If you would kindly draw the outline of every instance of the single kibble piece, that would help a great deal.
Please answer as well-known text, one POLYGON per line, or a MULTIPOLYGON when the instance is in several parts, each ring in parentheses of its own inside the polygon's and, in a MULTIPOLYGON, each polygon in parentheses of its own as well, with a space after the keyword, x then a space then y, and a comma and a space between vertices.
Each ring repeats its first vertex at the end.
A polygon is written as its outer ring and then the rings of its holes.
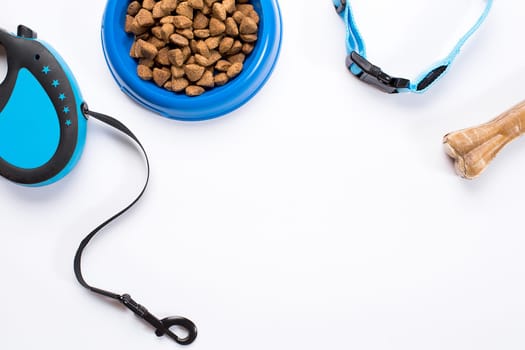
POLYGON ((227 14, 226 10, 222 4, 218 2, 217 2, 213 4, 212 11, 213 17, 217 19, 222 22, 223 22, 226 20, 227 14))
POLYGON ((165 47, 160 50, 159 50, 155 60, 158 64, 163 66, 167 66, 170 64, 168 51, 169 53, 169 48, 167 47, 165 47))
POLYGON ((186 65, 184 67, 185 69, 188 65, 192 65, 196 63, 196 61, 194 55, 191 55, 186 61, 186 65))
POLYGON ((136 35, 137 37, 147 32, 148 30, 148 28, 146 27, 140 26, 136 18, 134 18, 132 22, 128 26, 129 32, 130 32, 136 35))
POLYGON ((189 29, 181 29, 177 30, 177 33, 185 37, 189 40, 195 39, 194 38, 194 34, 193 30, 189 29))
POLYGON ((127 10, 127 14, 131 16, 135 16, 139 11, 142 7, 140 3, 137 1, 132 1, 129 5, 127 10))
POLYGON ((153 10, 152 9, 152 14, 154 19, 158 19, 164 17, 169 14, 169 12, 164 10, 161 5, 161 2, 159 2, 155 4, 153 10))
POLYGON ((193 19, 194 14, 193 9, 189 4, 188 2, 182 2, 177 6, 176 13, 177 15, 183 16, 191 20, 193 19))
POLYGON ((140 78, 144 80, 151 80, 153 77, 152 69, 147 66, 143 65, 138 65, 137 68, 137 73, 140 78))
POLYGON ((225 54, 226 53, 232 48, 235 41, 233 38, 229 37, 226 37, 222 39, 219 46, 219 51, 221 54, 225 54))
POLYGON ((237 37, 239 34, 239 29, 237 24, 233 18, 232 17, 228 17, 225 22, 225 33, 229 36, 233 37, 237 37))
POLYGON ((219 60, 215 66, 215 69, 218 71, 225 72, 229 69, 232 64, 232 63, 226 60, 219 60))
POLYGON ((243 41, 247 43, 252 43, 258 40, 258 38, 257 34, 241 34, 240 36, 243 41))
POLYGON ((189 40, 185 37, 180 34, 176 33, 169 37, 171 43, 172 43, 181 47, 189 45, 189 40))
POLYGON ((140 58, 140 54, 138 50, 138 46, 136 41, 132 44, 129 55, 133 58, 140 58))
POLYGON ((205 42, 201 40, 202 41, 198 41, 196 45, 196 52, 206 57, 209 57, 210 55, 210 51, 208 47, 205 42))
POLYGON ((192 52, 191 48, 188 46, 186 46, 182 48, 182 50, 184 61, 185 61, 191 56, 192 52))
POLYGON ((139 53, 139 57, 143 58, 154 59, 158 52, 158 49, 152 44, 143 40, 139 40, 137 43, 137 52, 139 53))
POLYGON ((199 11, 194 17, 193 28, 197 30, 200 29, 206 29, 208 26, 209 22, 209 18, 199 11))
POLYGON ((204 73, 200 80, 195 83, 199 86, 207 88, 213 88, 215 84, 213 74, 212 72, 207 70, 204 73))
POLYGON ((213 65, 222 58, 222 55, 216 50, 212 50, 210 51, 210 55, 208 58, 208 65, 213 65))
POLYGON ((160 19, 160 24, 164 24, 169 23, 173 24, 174 20, 174 17, 176 16, 173 16, 169 15, 171 16, 166 16, 160 19))
POLYGON ((194 30, 194 33, 195 37, 202 39, 206 39, 206 38, 210 37, 210 31, 207 29, 201 29, 197 30, 194 30))
POLYGON ((154 36, 155 37, 161 40, 162 40, 162 27, 158 26, 157 26, 150 28, 150 31, 154 36))
POLYGON ((161 28, 160 33, 161 38, 160 39, 167 42, 172 34, 174 33, 175 29, 173 24, 169 23, 165 24, 163 24, 161 28))
POLYGON ((174 16, 173 19, 173 23, 177 29, 184 29, 189 28, 191 27, 193 23, 192 20, 185 16, 184 16, 178 15, 180 16, 174 16))
POLYGON ((189 85, 185 90, 186 94, 191 97, 194 97, 199 96, 205 92, 205 89, 199 86, 193 85, 189 85))
POLYGON ((233 13, 232 17, 239 26, 242 22, 242 19, 246 16, 240 11, 237 11, 233 13))
POLYGON ((221 37, 217 37, 211 37, 206 39, 205 42, 209 49, 212 50, 218 48, 221 40, 221 37))
POLYGON ((171 77, 171 73, 169 70, 154 68, 152 73, 154 82, 159 86, 159 87, 164 85, 171 77))
POLYGON ((257 24, 252 18, 248 17, 244 17, 239 27, 239 32, 242 34, 252 34, 257 33, 258 29, 258 25, 257 24))
POLYGON ((174 49, 168 51, 168 58, 171 64, 175 66, 182 67, 183 64, 185 60, 184 55, 181 49, 174 49))
POLYGON ((228 61, 232 63, 244 63, 246 55, 241 52, 241 53, 236 54, 229 57, 228 56, 228 61))
POLYGON ((234 55, 240 52, 241 52, 242 48, 242 42, 236 39, 231 48, 227 53, 229 55, 234 55))
POLYGON ((197 51, 197 40, 191 40, 190 43, 189 48, 190 46, 191 52, 192 53, 198 52, 197 51))
POLYGON ((239 75, 243 68, 243 64, 239 62, 235 63, 233 63, 227 71, 226 73, 227 75, 230 79, 235 77, 238 75, 239 75))
POLYGON ((185 73, 189 81, 195 82, 199 80, 202 76, 205 70, 205 68, 199 65, 195 64, 189 64, 184 67, 185 73))
POLYGON ((141 9, 134 18, 141 27, 150 27, 154 25, 155 21, 151 12, 147 10, 143 9, 141 9))
POLYGON ((212 36, 216 36, 221 34, 225 32, 226 27, 225 24, 216 18, 211 18, 210 20, 209 27, 210 33, 212 36))
POLYGON ((229 79, 226 73, 219 73, 214 77, 214 81, 216 86, 222 86, 226 84, 229 80, 229 79))
POLYGON ((179 92, 184 91, 189 85, 189 83, 187 79, 183 78, 175 78, 177 79, 172 79, 172 87, 171 85, 172 91, 179 92))
POLYGON ((210 65, 208 58, 200 54, 196 54, 194 55, 195 61, 196 63, 201 66, 206 67, 210 65))
POLYGON ((184 69, 182 67, 172 66, 171 69, 171 73, 173 78, 180 78, 184 77, 185 73, 184 69))
POLYGON ((244 45, 243 43, 242 52, 246 55, 248 55, 252 53, 254 49, 254 45, 251 43, 245 43, 244 45))

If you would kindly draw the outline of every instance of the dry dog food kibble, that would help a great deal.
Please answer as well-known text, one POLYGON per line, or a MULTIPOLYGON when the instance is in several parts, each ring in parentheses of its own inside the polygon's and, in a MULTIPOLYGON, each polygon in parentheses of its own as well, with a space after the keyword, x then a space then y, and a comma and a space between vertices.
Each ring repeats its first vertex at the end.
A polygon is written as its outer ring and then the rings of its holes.
POLYGON ((216 86, 222 86, 241 73, 245 59, 253 50, 258 37, 259 23, 259 16, 249 0, 143 0, 131 2, 128 7, 125 25, 125 32, 134 34, 135 39, 130 51, 131 57, 136 58, 138 63, 137 74, 142 80, 150 80, 159 86, 174 92, 184 92, 189 96, 198 96, 216 86))

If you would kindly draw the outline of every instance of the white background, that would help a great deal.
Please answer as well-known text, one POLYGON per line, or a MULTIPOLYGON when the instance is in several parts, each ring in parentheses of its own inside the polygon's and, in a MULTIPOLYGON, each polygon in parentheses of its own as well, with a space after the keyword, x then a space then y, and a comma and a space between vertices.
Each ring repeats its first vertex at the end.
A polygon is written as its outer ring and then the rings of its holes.
MULTIPOLYGON (((120 92, 104 62, 99 31, 105 1, 1 1, 0 26, 13 32, 20 22, 32 27, 68 61, 91 108, 120 118, 141 140, 151 156, 152 182, 143 200, 130 213, 110 227, 87 250, 84 261, 86 280, 100 287, 128 293, 158 316, 185 315, 196 322, 201 333, 191 349, 412 350, 516 350, 525 348, 525 236, 523 227, 525 139, 509 145, 478 180, 468 181, 458 178, 440 143, 445 133, 487 121, 525 98, 524 2, 513 0, 497 0, 487 21, 465 48, 447 75, 425 94, 385 95, 356 81, 345 69, 344 27, 329 0, 280 1, 285 32, 280 60, 269 82, 246 106, 222 118, 200 123, 179 123, 146 111, 120 92)), ((133 198, 144 178, 143 158, 126 139, 91 119, 83 157, 74 171, 59 183, 45 188, 26 188, 0 180, 0 267, 1 285, 0 349, 173 349, 179 347, 166 338, 156 338, 149 327, 137 321, 131 312, 92 295, 78 285, 71 270, 74 253, 82 236, 133 198)), ((446 52, 482 9, 483 0, 400 1, 354 0, 355 14, 373 62, 393 75, 413 77, 446 52)))

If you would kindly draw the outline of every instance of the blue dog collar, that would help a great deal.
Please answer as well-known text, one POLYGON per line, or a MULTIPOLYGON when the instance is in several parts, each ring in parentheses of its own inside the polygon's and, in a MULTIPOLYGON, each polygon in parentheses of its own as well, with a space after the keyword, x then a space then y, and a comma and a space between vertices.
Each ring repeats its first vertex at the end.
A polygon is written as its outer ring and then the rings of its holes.
POLYGON ((439 61, 423 72, 419 76, 416 80, 412 82, 408 79, 392 77, 384 72, 378 67, 374 65, 367 60, 365 45, 362 37, 357 27, 352 11, 349 0, 333 0, 335 8, 344 21, 346 26, 346 40, 347 52, 346 65, 351 73, 362 81, 377 88, 386 93, 411 92, 423 92, 428 88, 445 73, 466 42, 481 25, 490 11, 493 0, 486 0, 486 5, 484 10, 476 22, 458 42, 449 54, 443 59, 439 61))

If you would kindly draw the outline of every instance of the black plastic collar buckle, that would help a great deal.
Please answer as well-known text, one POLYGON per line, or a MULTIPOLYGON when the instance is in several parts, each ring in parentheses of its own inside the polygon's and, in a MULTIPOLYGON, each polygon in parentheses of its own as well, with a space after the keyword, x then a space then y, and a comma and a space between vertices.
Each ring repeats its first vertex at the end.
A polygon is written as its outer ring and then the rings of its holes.
POLYGON ((385 73, 378 67, 372 64, 366 59, 356 52, 354 51, 346 58, 346 64, 349 70, 352 64, 355 64, 363 71, 356 75, 360 80, 379 89, 380 90, 387 93, 399 93, 398 89, 407 88, 411 85, 408 79, 392 77, 385 73))

